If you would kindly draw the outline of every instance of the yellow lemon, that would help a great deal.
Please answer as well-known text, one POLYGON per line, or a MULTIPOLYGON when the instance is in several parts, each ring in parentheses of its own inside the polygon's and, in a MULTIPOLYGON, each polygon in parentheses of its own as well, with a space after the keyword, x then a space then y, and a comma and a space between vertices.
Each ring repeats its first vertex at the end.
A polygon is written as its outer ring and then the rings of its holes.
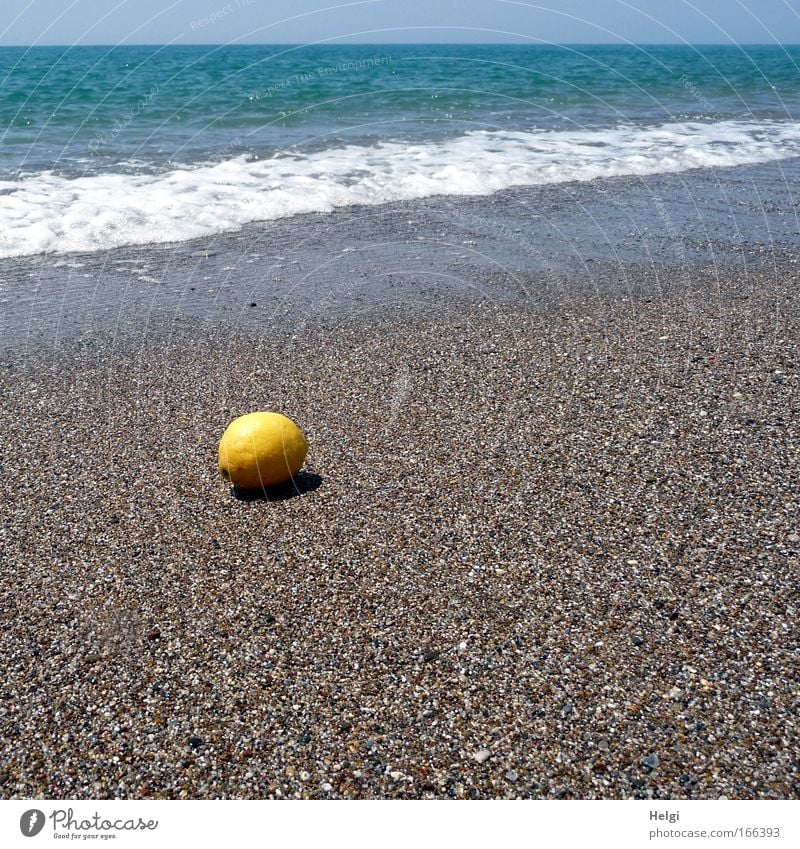
POLYGON ((284 483, 294 476, 300 469, 306 457, 308 445, 304 435, 292 420, 278 413, 260 411, 241 416, 232 421, 225 431, 219 445, 219 470, 223 477, 242 489, 258 489, 284 483))

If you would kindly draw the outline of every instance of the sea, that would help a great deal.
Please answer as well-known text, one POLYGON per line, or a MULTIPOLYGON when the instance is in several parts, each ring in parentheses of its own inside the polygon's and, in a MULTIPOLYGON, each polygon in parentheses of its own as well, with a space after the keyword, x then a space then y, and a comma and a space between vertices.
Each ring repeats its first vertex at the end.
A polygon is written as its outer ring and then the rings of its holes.
POLYGON ((236 231, 253 222, 273 222, 304 214, 448 196, 479 198, 516 188, 597 182, 628 176, 695 173, 796 160, 800 155, 800 46, 625 46, 458 45, 0 47, 0 258, 10 258, 179 242, 236 231))

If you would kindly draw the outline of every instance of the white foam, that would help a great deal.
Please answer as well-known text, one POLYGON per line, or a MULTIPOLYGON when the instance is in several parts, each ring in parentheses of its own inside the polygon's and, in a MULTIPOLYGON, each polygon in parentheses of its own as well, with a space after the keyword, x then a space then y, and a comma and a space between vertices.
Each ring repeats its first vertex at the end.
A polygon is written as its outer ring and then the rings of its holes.
POLYGON ((74 178, 47 172, 26 176, 17 182, 0 182, 0 190, 13 190, 0 195, 0 258, 40 253, 95 250, 124 245, 181 241, 239 228, 246 223, 358 204, 374 204, 439 195, 486 195, 508 187, 680 171, 698 167, 720 167, 767 162, 800 155, 800 126, 792 122, 729 121, 710 124, 688 122, 647 128, 627 125, 601 131, 471 132, 455 139, 409 145, 389 141, 370 147, 352 145, 305 154, 279 155, 266 160, 249 160, 243 156, 220 163, 180 169, 158 175, 105 174, 74 178))

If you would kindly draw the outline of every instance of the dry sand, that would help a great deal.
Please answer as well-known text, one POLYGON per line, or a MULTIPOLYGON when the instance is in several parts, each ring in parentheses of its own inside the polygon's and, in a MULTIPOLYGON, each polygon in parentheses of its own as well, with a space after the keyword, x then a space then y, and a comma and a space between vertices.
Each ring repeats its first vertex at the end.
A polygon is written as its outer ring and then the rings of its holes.
POLYGON ((704 274, 668 296, 575 294, 550 308, 482 302, 376 319, 361 315, 329 327, 308 321, 282 337, 185 323, 141 337, 63 343, 58 350, 9 359, 2 369, 2 541, 0 657, 0 794, 5 797, 107 798, 316 797, 796 798, 800 765, 798 652, 799 522, 798 276, 783 268, 779 274, 704 274), (312 445, 298 495, 238 500, 216 473, 216 443, 231 417, 258 408, 279 409, 298 421, 312 445))

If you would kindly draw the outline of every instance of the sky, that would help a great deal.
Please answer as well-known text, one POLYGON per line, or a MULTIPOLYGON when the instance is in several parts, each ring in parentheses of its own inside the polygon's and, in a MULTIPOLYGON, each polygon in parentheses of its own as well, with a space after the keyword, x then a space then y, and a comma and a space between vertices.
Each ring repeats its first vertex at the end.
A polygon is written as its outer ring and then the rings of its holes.
POLYGON ((0 0, 0 45, 144 44, 301 43, 321 42, 364 43, 526 42, 534 43, 800 43, 800 0, 543 0, 537 3, 526 0, 323 0, 0 0))

